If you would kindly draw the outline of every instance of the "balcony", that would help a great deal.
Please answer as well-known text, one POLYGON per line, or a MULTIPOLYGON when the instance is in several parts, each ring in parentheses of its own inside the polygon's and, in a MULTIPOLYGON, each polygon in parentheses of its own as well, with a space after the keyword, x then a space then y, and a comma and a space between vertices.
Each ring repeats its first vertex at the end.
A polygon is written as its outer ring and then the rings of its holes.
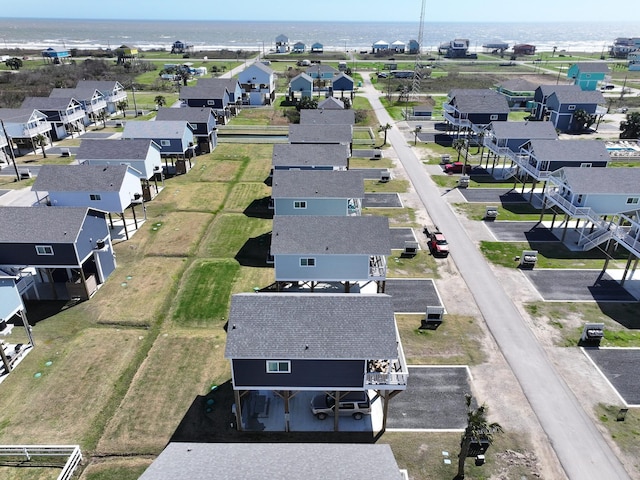
POLYGON ((444 117, 446 121, 453 125, 460 127, 470 128, 472 125, 470 121, 466 118, 465 118, 454 116, 445 109, 444 113, 444 117))
POLYGON ((60 118, 63 123, 68 124, 78 121, 83 119, 85 115, 85 111, 82 109, 78 109, 70 112, 68 111, 65 113, 61 113, 60 118))
POLYGON ((51 130, 51 125, 47 122, 43 122, 33 126, 28 126, 23 129, 22 134, 22 138, 32 138, 40 134, 43 134, 51 130))
POLYGON ((85 109, 88 115, 89 114, 96 114, 100 112, 102 110, 106 109, 107 104, 105 100, 103 99, 90 103, 85 104, 85 109))
POLYGON ((386 279, 386 256, 371 256, 369 262, 369 280, 382 280, 386 279))
POLYGON ((407 388, 408 368, 396 325, 396 333, 398 358, 386 360, 371 360, 367 362, 368 371, 365 375, 365 387, 373 387, 379 390, 403 390, 407 388))

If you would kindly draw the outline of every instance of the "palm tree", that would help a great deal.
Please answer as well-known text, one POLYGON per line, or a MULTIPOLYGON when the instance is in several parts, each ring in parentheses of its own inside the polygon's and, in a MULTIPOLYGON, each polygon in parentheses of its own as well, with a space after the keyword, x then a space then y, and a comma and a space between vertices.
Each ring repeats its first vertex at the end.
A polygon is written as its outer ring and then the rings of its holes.
POLYGON ((38 134, 37 136, 33 137, 32 141, 34 146, 36 146, 41 147, 43 156, 45 158, 47 158, 45 147, 48 143, 48 140, 46 136, 42 134, 38 134))
POLYGON ((126 118, 126 110, 128 107, 128 103, 126 100, 122 100, 116 103, 116 109, 122 112, 124 117, 126 118))
POLYGON ((388 123, 384 125, 380 125, 378 131, 380 132, 384 132, 384 137, 383 146, 387 144, 387 131, 393 127, 388 123))
POLYGON ((502 433, 503 429, 497 422, 489 423, 486 417, 488 408, 485 404, 475 409, 471 409, 472 397, 469 393, 465 395, 467 411, 468 423, 461 439, 461 448, 458 463, 458 472, 455 479, 464 479, 465 461, 469 453, 472 443, 488 442, 490 446, 493 442, 495 433, 502 433))
POLYGON ((461 151, 464 148, 465 144, 465 140, 458 138, 452 142, 452 148, 458 152, 457 162, 458 161, 460 161, 461 151))
POLYGON ((590 114, 583 109, 577 109, 573 115, 573 123, 576 130, 580 132, 585 130, 592 126, 595 121, 595 117, 590 114))
POLYGON ((100 110, 96 115, 96 121, 102 121, 103 123, 103 128, 106 128, 106 120, 108 116, 107 112, 104 110, 100 110))
POLYGON ((157 95, 154 99, 155 104, 160 108, 166 105, 166 99, 165 97, 161 95, 157 95))
POLYGON ((620 139, 635 139, 640 138, 640 113, 638 112, 628 113, 625 121, 620 122, 620 139))

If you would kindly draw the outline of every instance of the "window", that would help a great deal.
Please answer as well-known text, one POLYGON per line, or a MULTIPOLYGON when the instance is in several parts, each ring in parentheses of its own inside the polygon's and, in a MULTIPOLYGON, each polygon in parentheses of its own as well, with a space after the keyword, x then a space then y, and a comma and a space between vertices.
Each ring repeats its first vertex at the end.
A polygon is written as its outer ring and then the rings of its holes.
POLYGON ((301 258, 300 261, 300 266, 313 267, 315 267, 315 258, 301 258))
POLYGON ((576 109, 576 106, 574 105, 569 105, 568 107, 568 111, 569 110, 571 111, 576 109))
POLYGON ((37 245, 35 246, 37 255, 54 255, 53 248, 52 246, 48 245, 37 245))
POLYGON ((577 203, 580 204, 581 204, 583 199, 583 195, 581 194, 579 194, 577 198, 577 203))
POLYGON ((163 146, 170 146, 170 141, 168 140, 160 140, 160 145, 163 146))
POLYGON ((494 114, 493 114, 491 115, 490 116, 490 120, 493 121, 498 120, 498 115, 494 114))
POLYGON ((639 202, 639 197, 628 197, 626 201, 626 204, 631 205, 637 205, 639 202))
POLYGON ((215 104, 215 101, 213 100, 207 100, 207 105, 212 106, 216 105, 215 104))
POLYGON ((294 201, 294 209, 306 209, 307 207, 307 202, 305 201, 294 201))
POLYGON ((266 361, 266 369, 267 373, 291 373, 291 361, 266 361))
POLYGON ((101 195, 99 194, 90 194, 90 200, 93 201, 100 201, 101 199, 101 195))

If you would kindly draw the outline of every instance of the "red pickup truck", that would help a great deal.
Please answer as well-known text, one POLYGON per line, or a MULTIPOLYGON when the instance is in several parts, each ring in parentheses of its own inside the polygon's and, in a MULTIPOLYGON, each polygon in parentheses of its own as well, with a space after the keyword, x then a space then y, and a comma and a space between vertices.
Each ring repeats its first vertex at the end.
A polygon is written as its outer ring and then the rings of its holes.
POLYGON ((449 245, 444 234, 437 229, 425 227, 424 230, 428 237, 428 244, 430 251, 433 256, 446 257, 449 255, 449 245))
MULTIPOLYGON (((458 173, 462 173, 465 168, 465 164, 462 162, 453 162, 455 163, 445 164, 444 169, 445 173, 449 174, 458 173)), ((471 168, 467 166, 465 173, 468 173, 471 168)))

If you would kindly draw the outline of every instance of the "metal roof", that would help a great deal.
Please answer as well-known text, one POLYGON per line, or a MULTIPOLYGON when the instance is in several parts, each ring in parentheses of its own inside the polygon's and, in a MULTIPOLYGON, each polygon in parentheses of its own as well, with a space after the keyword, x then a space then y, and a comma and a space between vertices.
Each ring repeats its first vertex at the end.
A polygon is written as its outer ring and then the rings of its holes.
POLYGON ((388 218, 379 216, 280 216, 276 215, 273 220, 271 253, 275 255, 283 254, 294 255, 391 255, 391 244, 388 218))
POLYGON ((263 293, 237 294, 232 296, 229 316, 225 358, 308 359, 383 359, 397 358, 398 353, 393 304, 390 296, 382 294, 321 294, 296 292, 292 293, 263 293))

